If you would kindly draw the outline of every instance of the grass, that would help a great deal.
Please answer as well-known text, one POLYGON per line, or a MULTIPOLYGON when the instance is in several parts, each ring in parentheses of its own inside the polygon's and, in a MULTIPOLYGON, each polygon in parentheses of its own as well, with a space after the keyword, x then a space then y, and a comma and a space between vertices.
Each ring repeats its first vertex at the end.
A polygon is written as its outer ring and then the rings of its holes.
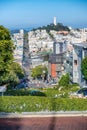
POLYGON ((62 111, 60 110, 67 111, 80 111, 87 110, 87 99, 78 99, 80 100, 76 99, 63 98, 59 98, 42 97, 32 96, 7 96, 9 97, 5 96, 4 97, 0 97, 0 112, 31 112, 46 111, 62 111))

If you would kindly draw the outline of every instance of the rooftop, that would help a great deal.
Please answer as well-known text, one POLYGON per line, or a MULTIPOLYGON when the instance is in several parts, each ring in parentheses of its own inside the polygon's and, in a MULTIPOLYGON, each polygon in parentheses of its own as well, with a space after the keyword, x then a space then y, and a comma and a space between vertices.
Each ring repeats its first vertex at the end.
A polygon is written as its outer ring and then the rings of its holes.
POLYGON ((84 42, 80 43, 72 43, 72 45, 84 48, 87 48, 87 42, 84 42))

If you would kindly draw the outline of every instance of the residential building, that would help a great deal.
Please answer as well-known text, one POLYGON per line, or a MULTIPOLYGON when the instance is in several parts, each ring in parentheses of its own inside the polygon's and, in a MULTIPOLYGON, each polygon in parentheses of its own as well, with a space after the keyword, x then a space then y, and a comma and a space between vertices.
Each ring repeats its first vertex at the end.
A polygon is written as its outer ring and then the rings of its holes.
POLYGON ((82 76, 81 67, 82 59, 84 59, 87 55, 87 43, 83 42, 85 43, 75 43, 71 44, 73 45, 73 51, 68 53, 67 52, 66 59, 66 64, 65 62, 66 69, 66 73, 67 71, 70 75, 70 79, 72 83, 77 83, 81 86, 87 85, 87 81, 85 80, 83 74, 82 76))
POLYGON ((44 58, 40 56, 32 56, 31 59, 31 67, 34 68, 37 66, 42 65, 44 61, 44 58))
POLYGON ((63 74, 64 70, 63 61, 64 63, 64 57, 65 53, 61 53, 59 54, 52 54, 49 56, 49 60, 48 63, 49 61, 48 66, 48 71, 49 75, 53 78, 58 78, 63 74))
POLYGON ((54 42, 53 47, 53 53, 55 54, 59 54, 65 52, 66 52, 67 47, 67 43, 65 41, 63 42, 54 42))
POLYGON ((48 70, 48 72, 51 77, 54 78, 60 78, 60 77, 64 72, 64 64, 63 64, 65 59, 66 49, 66 42, 54 42, 53 49, 53 54, 49 55, 49 59, 48 63, 49 61, 48 67, 49 65, 48 70))

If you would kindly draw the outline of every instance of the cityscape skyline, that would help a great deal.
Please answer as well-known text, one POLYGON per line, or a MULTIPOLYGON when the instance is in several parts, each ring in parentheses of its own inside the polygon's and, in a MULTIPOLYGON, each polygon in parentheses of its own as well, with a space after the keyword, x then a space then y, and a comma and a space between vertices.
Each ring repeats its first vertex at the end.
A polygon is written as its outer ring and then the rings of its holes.
POLYGON ((8 28, 28 28, 41 26, 46 25, 54 22, 53 21, 54 15, 57 19, 58 24, 59 23, 63 23, 65 25, 70 26, 76 28, 82 28, 87 27, 87 16, 85 15, 87 11, 86 6, 87 8, 87 1, 85 0, 60 0, 25 0, 26 1, 20 0, 1 0, 0 3, 0 13, 1 11, 0 18, 0 25, 2 25, 8 28))

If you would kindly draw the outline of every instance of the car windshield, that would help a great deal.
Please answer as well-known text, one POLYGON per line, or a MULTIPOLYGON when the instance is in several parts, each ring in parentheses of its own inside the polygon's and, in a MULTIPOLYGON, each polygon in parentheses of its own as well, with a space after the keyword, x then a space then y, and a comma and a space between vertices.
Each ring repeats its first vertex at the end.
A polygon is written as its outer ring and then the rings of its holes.
POLYGON ((79 92, 76 93, 80 94, 86 92, 87 92, 87 88, 83 88, 77 91, 79 92))

